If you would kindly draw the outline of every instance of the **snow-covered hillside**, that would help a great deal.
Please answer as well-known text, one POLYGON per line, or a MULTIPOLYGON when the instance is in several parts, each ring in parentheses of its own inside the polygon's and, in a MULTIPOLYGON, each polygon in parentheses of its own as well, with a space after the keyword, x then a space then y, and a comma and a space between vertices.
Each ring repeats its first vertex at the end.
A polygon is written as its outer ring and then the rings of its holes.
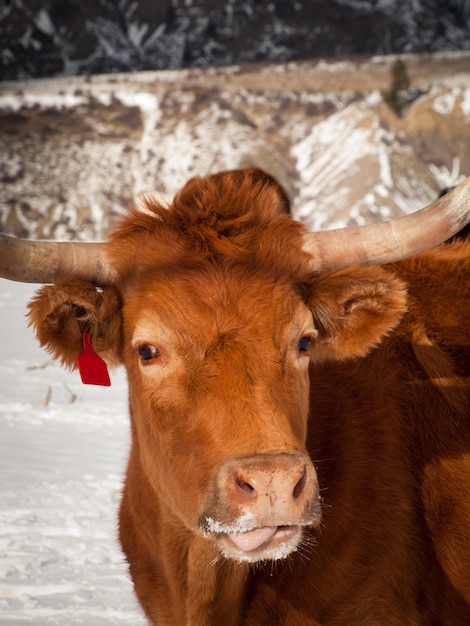
POLYGON ((0 93, 0 183, 0 229, 18 236, 65 239, 102 239, 119 214, 142 193, 175 193, 191 176, 243 166, 258 166, 275 175, 285 187, 293 203, 293 213, 313 228, 371 222, 416 210, 434 199, 439 190, 470 173, 470 54, 405 57, 414 99, 403 117, 398 117, 384 104, 381 94, 388 86, 394 57, 376 57, 362 61, 312 62, 172 72, 154 72, 5 83, 0 93))
POLYGON ((116 536, 117 510, 129 442, 125 376, 122 371, 114 372, 111 388, 83 386, 77 373, 68 373, 52 363, 47 354, 39 348, 25 320, 26 303, 36 287, 0 280, 0 491, 0 625, 5 626, 144 626, 145 622, 136 603, 116 536))

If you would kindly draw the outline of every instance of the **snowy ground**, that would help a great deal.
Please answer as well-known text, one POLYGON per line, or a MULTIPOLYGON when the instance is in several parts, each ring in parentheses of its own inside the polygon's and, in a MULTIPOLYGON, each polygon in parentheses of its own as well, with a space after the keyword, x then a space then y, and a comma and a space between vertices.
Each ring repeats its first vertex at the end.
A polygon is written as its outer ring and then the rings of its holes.
POLYGON ((117 509, 129 442, 125 376, 122 371, 113 372, 111 388, 82 386, 78 373, 69 373, 50 361, 48 354, 39 348, 31 330, 26 328, 25 306, 36 287, 0 280, 0 625, 5 626, 100 626, 123 625, 142 626, 146 624, 137 605, 117 540, 117 509))

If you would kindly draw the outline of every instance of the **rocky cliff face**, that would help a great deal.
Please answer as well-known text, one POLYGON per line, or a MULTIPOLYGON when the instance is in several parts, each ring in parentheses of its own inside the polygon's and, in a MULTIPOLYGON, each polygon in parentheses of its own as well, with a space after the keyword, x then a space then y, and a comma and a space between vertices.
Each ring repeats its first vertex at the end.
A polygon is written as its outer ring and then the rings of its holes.
POLYGON ((160 0, 76 0, 5 0, 0 7, 0 38, 2 45, 0 60, 0 76, 7 80, 58 75, 72 75, 157 69, 171 69, 268 61, 279 62, 317 57, 470 49, 470 3, 466 0, 290 0, 160 0))
POLYGON ((434 199, 441 188, 455 183, 470 172, 470 54, 444 55, 405 56, 414 99, 400 118, 384 103, 380 93, 389 86, 392 57, 375 57, 367 60, 334 62, 316 61, 271 65, 51 79, 5 84, 0 94, 0 207, 0 230, 21 236, 64 239, 102 239, 119 215, 143 193, 173 193, 191 177, 223 169, 256 165, 279 177, 292 199, 294 215, 314 229, 376 221, 414 211, 434 199))

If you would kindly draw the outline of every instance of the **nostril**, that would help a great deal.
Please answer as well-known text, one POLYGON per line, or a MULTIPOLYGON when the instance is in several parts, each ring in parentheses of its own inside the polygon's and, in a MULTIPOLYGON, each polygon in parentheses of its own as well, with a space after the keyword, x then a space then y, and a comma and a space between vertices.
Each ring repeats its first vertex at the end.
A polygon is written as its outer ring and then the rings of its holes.
POLYGON ((303 491, 305 487, 307 480, 307 470, 305 466, 304 469, 303 473, 301 477, 295 486, 293 492, 293 496, 295 499, 299 498, 303 491))
POLYGON ((237 485, 240 489, 246 493, 251 493, 255 491, 254 487, 247 482, 239 478, 237 478, 237 485))

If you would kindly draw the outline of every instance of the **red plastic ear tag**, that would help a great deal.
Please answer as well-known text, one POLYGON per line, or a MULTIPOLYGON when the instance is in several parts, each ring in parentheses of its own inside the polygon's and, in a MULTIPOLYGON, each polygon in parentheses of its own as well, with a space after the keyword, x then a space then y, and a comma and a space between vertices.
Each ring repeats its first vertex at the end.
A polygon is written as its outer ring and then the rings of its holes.
POLYGON ((82 383, 87 384, 107 386, 111 385, 110 379, 106 363, 94 350, 92 346, 90 337, 88 333, 83 333, 82 339, 83 339, 84 350, 77 359, 78 368, 81 376, 82 383))

